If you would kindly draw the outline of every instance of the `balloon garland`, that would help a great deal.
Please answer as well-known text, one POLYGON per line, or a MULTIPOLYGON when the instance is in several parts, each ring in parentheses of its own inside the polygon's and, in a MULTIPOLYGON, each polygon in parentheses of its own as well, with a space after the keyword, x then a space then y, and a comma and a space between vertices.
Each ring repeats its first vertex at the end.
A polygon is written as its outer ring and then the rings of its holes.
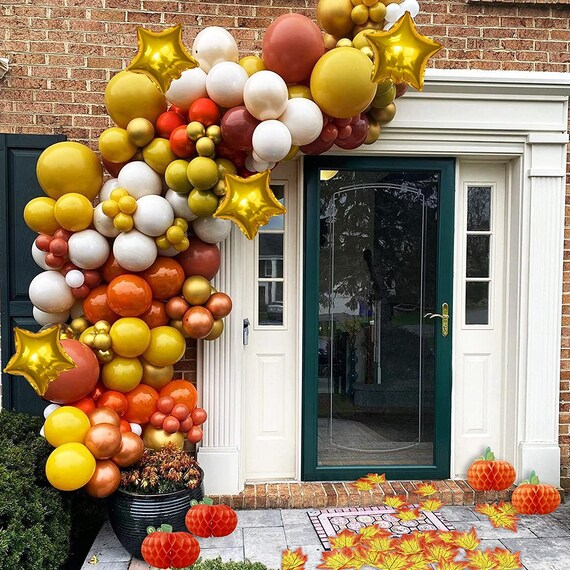
POLYGON ((187 338, 215 341, 224 332, 224 319, 232 310, 231 297, 210 285, 220 267, 219 243, 229 236, 233 221, 250 241, 271 218, 287 211, 270 190, 270 172, 280 161, 293 159, 298 153, 321 154, 335 146, 348 150, 377 141, 382 126, 395 118, 395 99, 405 93, 408 84, 421 90, 427 60, 442 46, 417 32, 413 20, 419 9, 416 0, 385 4, 376 0, 319 0, 316 15, 325 35, 310 18, 295 13, 278 16, 265 32, 262 57, 251 55, 239 59, 237 43, 227 30, 212 25, 198 32, 190 53, 181 40, 181 25, 157 33, 138 28, 138 52, 125 71, 118 72, 105 87, 105 104, 114 126, 103 131, 97 140, 100 157, 87 146, 71 141, 56 143, 40 154, 36 176, 45 196, 32 199, 24 208, 24 221, 38 235, 32 246, 32 257, 43 271, 30 282, 29 293, 35 320, 44 327, 38 334, 15 328, 16 351, 4 371, 23 376, 46 402, 44 435, 55 448, 45 465, 48 479, 58 490, 84 489, 93 496, 105 497, 119 486, 120 470, 139 460, 145 447, 160 449, 170 441, 182 448, 185 439, 198 444, 208 414, 197 406, 197 389, 188 381, 174 378, 174 365, 184 356, 187 338))

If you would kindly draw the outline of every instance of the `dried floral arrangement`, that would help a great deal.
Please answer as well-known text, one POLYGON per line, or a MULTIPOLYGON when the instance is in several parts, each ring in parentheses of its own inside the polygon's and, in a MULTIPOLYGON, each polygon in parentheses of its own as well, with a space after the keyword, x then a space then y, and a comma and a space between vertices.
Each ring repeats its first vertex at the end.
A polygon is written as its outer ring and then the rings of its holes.
POLYGON ((190 455, 173 444, 169 443, 160 450, 145 449, 142 459, 130 467, 122 471, 120 488, 125 491, 130 492, 148 494, 162 494, 187 489, 196 489, 202 482, 203 474, 198 464, 190 455))

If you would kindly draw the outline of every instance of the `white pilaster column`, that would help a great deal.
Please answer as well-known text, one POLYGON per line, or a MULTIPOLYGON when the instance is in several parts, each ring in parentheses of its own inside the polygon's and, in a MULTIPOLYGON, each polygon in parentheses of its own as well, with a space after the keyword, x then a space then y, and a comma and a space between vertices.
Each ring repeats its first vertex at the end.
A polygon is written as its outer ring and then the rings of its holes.
POLYGON ((518 407, 519 453, 519 480, 527 479, 533 469, 546 482, 556 485, 560 483, 560 451, 558 443, 559 424, 560 349, 565 192, 566 135, 551 133, 530 135, 526 163, 529 169, 525 172, 522 202, 521 284, 518 407))
POLYGON ((230 282, 235 287, 238 280, 229 280, 233 270, 240 272, 240 236, 233 227, 232 234, 220 245, 221 255, 221 268, 213 283, 214 288, 230 295, 234 303, 232 313, 224 319, 225 329, 221 337, 214 341, 198 341, 198 384, 202 405, 208 413, 208 419, 204 427, 204 439, 198 451, 198 460, 205 473, 204 483, 206 495, 235 494, 242 490, 240 471, 241 391, 241 369, 242 335, 239 301, 242 291, 230 290, 230 282))

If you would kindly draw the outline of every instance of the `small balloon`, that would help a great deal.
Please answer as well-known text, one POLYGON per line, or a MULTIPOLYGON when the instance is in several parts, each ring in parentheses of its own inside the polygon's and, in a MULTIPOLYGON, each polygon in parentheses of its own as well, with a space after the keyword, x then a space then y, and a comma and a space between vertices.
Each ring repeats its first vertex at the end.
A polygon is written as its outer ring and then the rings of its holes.
POLYGON ((94 474, 84 487, 87 494, 95 498, 104 498, 109 496, 117 490, 120 484, 121 478, 121 474, 119 469, 115 463, 109 460, 97 461, 94 474))

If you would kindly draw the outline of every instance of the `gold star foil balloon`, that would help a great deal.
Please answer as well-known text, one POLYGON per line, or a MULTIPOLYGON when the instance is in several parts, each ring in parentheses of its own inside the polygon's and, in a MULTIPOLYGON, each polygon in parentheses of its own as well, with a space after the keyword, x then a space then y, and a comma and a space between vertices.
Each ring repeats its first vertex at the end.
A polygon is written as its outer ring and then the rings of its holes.
POLYGON ((57 378, 61 372, 75 368, 76 364, 65 351, 59 340, 60 327, 56 325, 36 333, 15 327, 14 334, 16 351, 3 371, 11 374, 24 376, 29 383, 39 396, 43 396, 46 392, 50 383, 57 378))
POLYGON ((179 78, 184 70, 197 67, 198 63, 187 50, 183 44, 181 36, 182 26, 178 25, 161 32, 154 32, 141 28, 137 28, 138 40, 138 52, 127 68, 128 71, 144 73, 150 77, 163 92, 167 91, 172 81, 179 78))
POLYGON ((416 29, 411 14, 407 11, 389 31, 373 31, 367 34, 366 38, 374 53, 374 63, 371 82, 378 83, 386 79, 390 79, 397 84, 405 82, 420 91, 422 90, 425 71, 429 58, 442 48, 441 44, 419 33, 416 29))
POLYGON ((226 184, 226 193, 213 217, 226 219, 235 222, 248 239, 252 240, 257 234, 259 227, 267 224, 271 217, 286 213, 286 209, 275 197, 269 186, 270 172, 266 171, 244 178, 231 174, 226 174, 225 180, 226 184))

